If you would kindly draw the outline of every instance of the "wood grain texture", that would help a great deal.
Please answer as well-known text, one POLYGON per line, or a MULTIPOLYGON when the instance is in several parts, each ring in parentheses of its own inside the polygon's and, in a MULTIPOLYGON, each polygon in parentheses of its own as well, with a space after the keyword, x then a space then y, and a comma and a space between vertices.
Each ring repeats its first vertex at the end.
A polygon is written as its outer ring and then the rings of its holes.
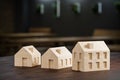
POLYGON ((112 52, 111 55, 111 70, 109 71, 105 71, 89 72, 87 73, 72 71, 71 68, 58 70, 53 70, 41 69, 40 66, 35 67, 31 68, 22 68, 14 67, 13 64, 13 56, 4 57, 0 57, 0 80, 120 80, 120 52, 112 52))

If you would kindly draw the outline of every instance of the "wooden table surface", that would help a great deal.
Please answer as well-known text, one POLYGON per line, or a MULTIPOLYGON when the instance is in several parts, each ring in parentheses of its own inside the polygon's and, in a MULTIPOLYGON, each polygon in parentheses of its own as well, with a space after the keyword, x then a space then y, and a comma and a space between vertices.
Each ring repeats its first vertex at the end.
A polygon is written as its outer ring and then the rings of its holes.
POLYGON ((120 80, 120 52, 111 52, 111 70, 109 71, 101 71, 93 72, 89 72, 83 73, 85 72, 80 72, 72 71, 71 68, 63 69, 59 70, 55 70, 41 69, 40 66, 35 67, 31 68, 22 68, 14 67, 13 64, 13 56, 4 57, 0 57, 0 80, 120 80))

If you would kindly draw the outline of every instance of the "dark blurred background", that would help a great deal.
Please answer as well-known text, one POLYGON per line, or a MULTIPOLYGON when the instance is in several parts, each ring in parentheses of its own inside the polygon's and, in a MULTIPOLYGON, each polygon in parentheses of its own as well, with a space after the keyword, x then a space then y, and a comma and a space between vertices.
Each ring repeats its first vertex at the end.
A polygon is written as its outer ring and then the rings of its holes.
POLYGON ((111 46, 112 44, 112 50, 119 51, 120 49, 119 42, 120 44, 120 37, 119 39, 120 33, 120 14, 117 10, 115 6, 115 2, 116 2, 120 1, 120 0, 61 0, 61 14, 60 18, 55 18, 55 13, 53 8, 53 4, 56 0, 1 0, 0 3, 0 35, 1 39, 0 41, 1 43, 0 48, 1 46, 0 55, 2 56, 15 54, 14 53, 24 45, 32 45, 40 47, 42 49, 41 47, 46 47, 59 46, 64 45, 73 47, 77 41, 84 40, 105 40, 107 44, 111 46), (102 2, 103 8, 102 14, 97 14, 93 13, 92 9, 93 7, 97 2, 102 2), (80 3, 81 7, 81 11, 80 14, 75 14, 72 10, 72 4, 74 3, 76 2, 80 3), (41 3, 45 5, 45 13, 42 15, 36 11, 36 6, 41 3), (47 38, 47 46, 45 41, 47 38), (28 40, 32 39, 31 40, 31 41, 28 40))

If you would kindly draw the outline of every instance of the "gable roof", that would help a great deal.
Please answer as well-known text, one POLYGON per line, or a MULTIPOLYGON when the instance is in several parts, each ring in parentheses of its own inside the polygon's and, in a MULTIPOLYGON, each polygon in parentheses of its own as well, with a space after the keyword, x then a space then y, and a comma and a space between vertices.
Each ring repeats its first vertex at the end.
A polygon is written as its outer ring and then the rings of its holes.
POLYGON ((49 48, 50 51, 51 49, 51 51, 55 56, 63 58, 69 57, 68 58, 72 56, 71 52, 65 47, 63 46, 64 47, 59 47, 49 48))
MULTIPOLYGON (((109 51, 109 49, 105 43, 104 41, 86 41, 82 42, 78 42, 77 45, 79 45, 84 52, 95 51, 109 51)), ((76 47, 77 47, 77 46, 76 45, 76 47)))
POLYGON ((21 52, 21 51, 25 51, 25 53, 28 53, 30 55, 36 57, 34 56, 40 55, 39 51, 33 46, 32 45, 30 46, 26 46, 21 48, 16 54, 16 55, 19 54, 24 54, 22 53, 21 52))

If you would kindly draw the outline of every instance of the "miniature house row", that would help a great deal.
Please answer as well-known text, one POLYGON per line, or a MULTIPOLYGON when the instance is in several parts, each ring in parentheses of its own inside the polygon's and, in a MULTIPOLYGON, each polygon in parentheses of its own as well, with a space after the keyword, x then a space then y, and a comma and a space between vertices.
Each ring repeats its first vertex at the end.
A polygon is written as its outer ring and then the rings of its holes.
POLYGON ((15 63, 14 65, 20 67, 31 67, 39 65, 41 65, 41 68, 58 69, 70 67, 72 67, 72 55, 70 51, 65 47, 63 47, 49 48, 42 56, 42 60, 41 57, 41 53, 39 53, 39 51, 32 46, 26 46, 22 48, 16 53, 14 59, 15 57, 14 62, 15 60, 14 64, 15 63), (41 64, 42 61, 42 66, 41 64))
POLYGON ((104 41, 88 41, 84 42, 78 42, 75 46, 72 51, 72 55, 71 52, 65 47, 60 47, 50 48, 41 56, 41 55, 37 49, 36 49, 32 46, 28 46, 24 47, 18 51, 15 55, 15 66, 33 67, 34 66, 41 65, 41 68, 56 69, 60 69, 70 67, 72 67, 72 70, 85 72, 92 71, 109 70, 110 68, 110 51, 108 47, 107 46, 104 41))

